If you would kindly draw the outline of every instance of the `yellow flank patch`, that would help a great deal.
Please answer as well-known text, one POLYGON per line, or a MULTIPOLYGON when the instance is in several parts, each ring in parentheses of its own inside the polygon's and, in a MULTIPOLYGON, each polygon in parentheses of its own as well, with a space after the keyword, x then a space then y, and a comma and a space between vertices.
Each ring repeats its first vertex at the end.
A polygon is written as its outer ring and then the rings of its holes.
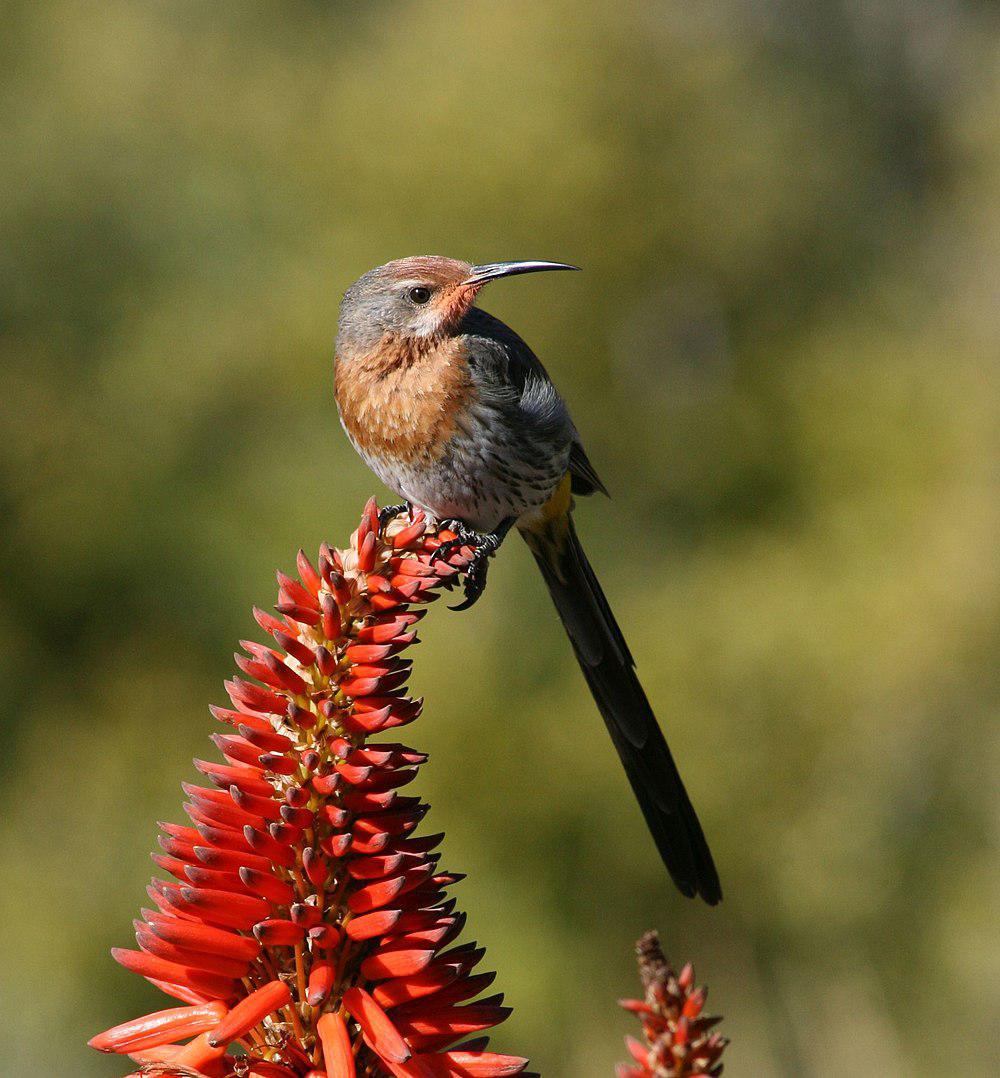
POLYGON ((544 562, 551 567, 556 576, 565 583, 560 565, 568 534, 570 514, 572 506, 571 477, 568 471, 564 478, 545 504, 532 514, 529 520, 519 522, 519 529, 532 551, 544 562))
POLYGON ((548 523, 556 519, 564 517, 569 513, 571 506, 571 474, 567 472, 563 479, 548 500, 539 510, 540 523, 548 523))

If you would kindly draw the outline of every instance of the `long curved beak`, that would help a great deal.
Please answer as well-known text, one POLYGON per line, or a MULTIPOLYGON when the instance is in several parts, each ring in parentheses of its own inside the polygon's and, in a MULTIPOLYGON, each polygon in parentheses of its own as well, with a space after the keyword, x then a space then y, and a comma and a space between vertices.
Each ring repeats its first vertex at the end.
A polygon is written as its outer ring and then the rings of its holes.
POLYGON ((463 283, 467 285, 480 285, 492 280, 513 275, 543 271, 560 270, 579 270, 579 267, 563 263, 543 261, 509 261, 471 266, 470 274, 463 283))

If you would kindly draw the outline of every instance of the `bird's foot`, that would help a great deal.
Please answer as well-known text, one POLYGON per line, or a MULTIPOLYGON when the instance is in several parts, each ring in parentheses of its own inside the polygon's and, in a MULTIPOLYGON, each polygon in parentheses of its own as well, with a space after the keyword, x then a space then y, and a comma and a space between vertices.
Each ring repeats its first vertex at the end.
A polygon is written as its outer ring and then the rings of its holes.
POLYGON ((464 571, 464 601, 450 609, 458 611, 469 609, 479 599, 486 587, 489 559, 499 549, 514 520, 505 521, 493 532, 481 533, 469 528, 461 520, 449 519, 441 522, 441 528, 453 531, 457 538, 444 541, 431 555, 431 564, 440 559, 446 559, 457 550, 467 545, 475 549, 473 555, 464 571))
POLYGON ((378 513, 379 529, 380 533, 384 531, 389 522, 391 521, 402 512, 408 512, 412 517, 412 506, 408 501, 400 504, 387 506, 383 507, 378 513))
POLYGON ((489 559, 499 547, 500 542, 493 533, 482 537, 484 541, 477 548, 465 572, 463 587, 465 596, 462 602, 450 608, 456 611, 467 610, 476 603, 485 590, 489 565, 489 559))
POLYGON ((431 553, 430 564, 449 557, 464 546, 469 546, 477 549, 486 543, 488 537, 470 528, 462 521, 454 518, 449 518, 439 521, 439 531, 451 531, 456 538, 444 541, 431 553))

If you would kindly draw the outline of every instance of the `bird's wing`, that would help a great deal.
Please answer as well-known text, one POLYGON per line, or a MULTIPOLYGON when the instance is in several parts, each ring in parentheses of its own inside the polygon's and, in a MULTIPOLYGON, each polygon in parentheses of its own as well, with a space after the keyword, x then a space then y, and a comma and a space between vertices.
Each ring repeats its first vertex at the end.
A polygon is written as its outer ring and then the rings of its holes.
POLYGON ((609 493, 589 459, 578 437, 572 444, 569 463, 569 468, 572 479, 572 493, 587 496, 599 492, 609 497, 609 493))
POLYGON ((600 492, 608 496, 608 491, 589 459, 567 409, 544 366, 525 341, 506 324, 478 308, 471 308, 462 330, 494 347, 476 351, 492 355, 495 369, 493 373, 501 379, 505 389, 514 393, 520 406, 542 425, 564 426, 571 442, 569 465, 573 493, 585 496, 600 492))
POLYGON ((492 357, 496 375, 520 396, 535 383, 542 382, 552 385, 551 379, 541 362, 522 338, 506 324, 479 308, 469 309, 460 330, 483 347, 492 357))

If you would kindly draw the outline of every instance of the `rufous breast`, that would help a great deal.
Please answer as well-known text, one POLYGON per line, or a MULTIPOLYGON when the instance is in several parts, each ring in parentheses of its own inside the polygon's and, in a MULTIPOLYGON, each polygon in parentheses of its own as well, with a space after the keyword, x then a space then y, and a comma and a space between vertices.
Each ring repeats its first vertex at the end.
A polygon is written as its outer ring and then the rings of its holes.
POLYGON ((416 342, 389 334, 372 352, 335 363, 335 393, 343 424, 356 447, 366 456, 405 464, 438 459, 463 424, 476 395, 463 346, 454 338, 432 343, 416 342))

